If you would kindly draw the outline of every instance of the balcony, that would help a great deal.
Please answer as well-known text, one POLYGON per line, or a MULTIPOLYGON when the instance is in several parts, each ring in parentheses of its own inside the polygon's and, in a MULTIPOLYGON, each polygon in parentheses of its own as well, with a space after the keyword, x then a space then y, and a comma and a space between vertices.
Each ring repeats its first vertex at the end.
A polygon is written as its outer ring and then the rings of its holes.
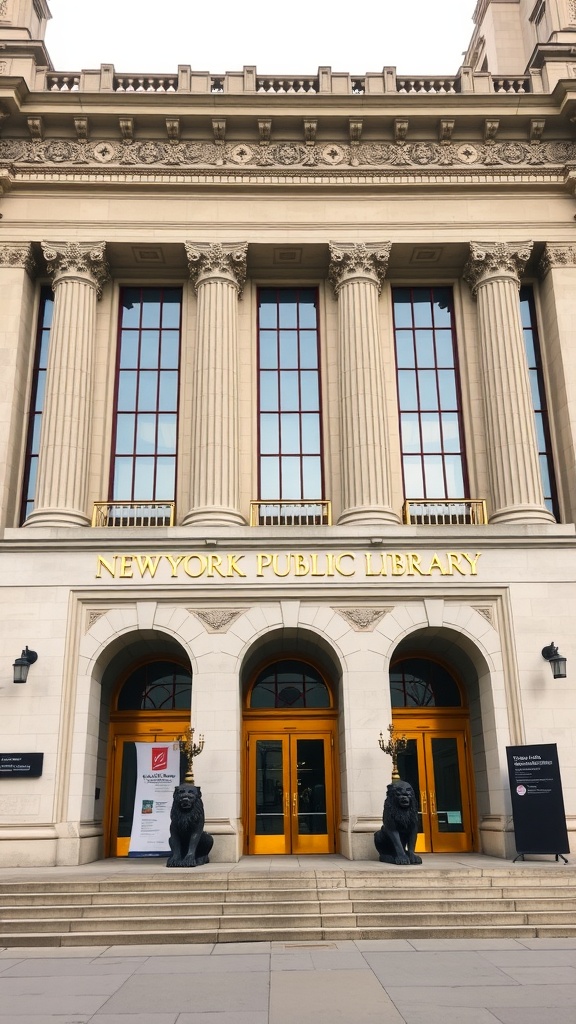
POLYGON ((455 499, 449 500, 409 499, 404 502, 403 511, 403 522, 408 525, 455 526, 484 525, 488 522, 487 516, 486 503, 483 499, 455 499))
POLYGON ((173 526, 175 519, 175 504, 171 502, 99 502, 94 505, 92 520, 92 527, 128 528, 173 526))
POLYGON ((331 502, 327 500, 319 500, 317 501, 252 501, 250 512, 250 526, 332 526, 331 502))

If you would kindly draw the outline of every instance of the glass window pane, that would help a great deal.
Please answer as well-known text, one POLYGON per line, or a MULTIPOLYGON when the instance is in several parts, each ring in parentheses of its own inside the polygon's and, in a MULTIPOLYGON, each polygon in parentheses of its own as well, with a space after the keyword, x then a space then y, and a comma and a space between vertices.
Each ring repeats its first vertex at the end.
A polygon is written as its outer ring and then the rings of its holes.
POLYGON ((301 374, 301 407, 303 411, 315 410, 319 409, 319 404, 318 375, 317 371, 303 371, 301 374))
POLYGON ((157 368, 159 364, 159 342, 160 336, 158 331, 142 331, 141 340, 140 366, 144 368, 157 368))
POLYGON ((279 418, 277 414, 261 414, 260 419, 260 451, 264 454, 275 454, 279 452, 279 418))
POLYGON ((274 290, 270 289, 262 289, 259 294, 259 325, 261 329, 268 328, 277 328, 277 313, 276 294, 274 290))
POLYGON ((398 331, 396 336, 397 342, 397 364, 399 368, 411 368, 415 367, 414 336, 413 331, 398 331))
POLYGON ((446 498, 445 489, 442 457, 437 455, 426 455, 423 460, 424 464, 425 484, 425 492, 424 496, 428 498, 446 498))
POLYGON ((156 410, 157 406, 158 378, 158 373, 153 371, 142 371, 139 376, 138 410, 156 410))
POLYGON ((447 368, 454 366, 454 352, 452 332, 448 330, 440 330, 435 333, 436 343, 436 349, 437 363, 438 367, 447 368))
POLYGON ((283 769, 282 756, 282 740, 257 740, 255 756, 256 760, 255 795, 255 834, 260 835, 283 835, 285 829, 284 816, 283 769))
POLYGON ((175 331, 163 331, 161 338, 161 359, 160 364, 163 369, 173 369, 177 370, 179 365, 179 333, 175 331))
POLYGON ((281 300, 279 306, 279 326, 282 328, 296 328, 298 325, 298 311, 296 291, 291 289, 283 289, 281 295, 281 300))
POLYGON ((416 342, 417 362, 418 368, 434 367, 435 363, 434 340, 434 336, 432 331, 419 330, 415 332, 416 342))
POLYGON ((140 293, 140 289, 134 288, 125 288, 122 293, 122 313, 121 322, 123 327, 139 328, 140 324, 140 314, 141 308, 140 293))
POLYGON ((535 412, 535 420, 537 441, 538 452, 546 452, 546 444, 544 428, 543 416, 541 412, 535 412))
POLYGON ((457 413, 443 413, 441 417, 442 426, 443 446, 445 452, 460 452, 460 433, 458 417, 457 413))
POLYGON ((431 741, 434 772, 434 778, 436 802, 436 815, 438 831, 442 833, 460 833, 464 831, 463 814, 457 745, 457 741, 454 737, 438 738, 432 737, 431 741))
POLYGON ((406 370, 398 372, 399 400, 401 410, 414 410, 418 409, 418 402, 416 384, 416 376, 415 372, 406 370))
POLYGON ((318 369, 318 352, 317 335, 315 331, 304 331, 300 333, 300 367, 303 369, 318 369))
POLYGON ((521 320, 523 327, 531 330, 532 326, 531 316, 530 303, 525 294, 525 290, 523 288, 524 296, 521 296, 520 304, 521 320))
POLYGON ((418 372, 418 380, 420 400, 420 408, 424 410, 434 410, 438 409, 438 400, 436 378, 436 373, 432 370, 422 370, 418 372))
POLYGON ((447 498, 457 498, 465 496, 462 462, 461 456, 457 455, 446 455, 444 462, 445 466, 447 498))
POLYGON ((134 459, 134 495, 133 500, 137 501, 154 500, 154 473, 155 459, 148 457, 142 457, 134 459))
POLYGON ((414 323, 415 327, 432 327, 432 307, 430 299, 430 289, 413 289, 414 315, 414 323))
POLYGON ((303 499, 321 499, 322 495, 321 461, 318 456, 307 456, 302 459, 303 490, 302 495, 303 499))
POLYGON ((456 392, 456 384, 454 372, 451 370, 438 370, 438 381, 440 393, 440 405, 441 409, 454 410, 458 408, 456 392))
POLYGON ((133 460, 130 458, 116 458, 114 465, 114 473, 113 498, 120 500, 130 500, 132 493, 132 478, 133 460))
POLYGON ((260 499, 264 500, 280 498, 280 488, 279 475, 280 467, 278 458, 262 457, 260 460, 260 499))
POLYGON ((115 450, 117 454, 132 454, 134 450, 134 439, 135 417, 133 414, 121 414, 117 416, 116 427, 116 445, 115 450))
POLYGON ((157 430, 158 434, 157 439, 157 452, 162 455, 175 454, 176 450, 176 415, 172 413, 164 413, 158 416, 158 421, 157 430))
POLYGON ((142 328, 152 328, 160 326, 160 314, 161 308, 160 304, 161 296, 160 289, 147 288, 144 293, 144 299, 142 311, 142 328))
POLYGON ((534 336, 532 331, 525 329, 524 332, 524 338, 528 365, 533 368, 537 363, 534 344, 534 336))
POLYGON ((36 410, 42 411, 44 407, 46 376, 46 371, 41 369, 38 373, 37 383, 36 400, 34 404, 36 410))
POLYGON ((122 411, 129 410, 134 410, 136 405, 136 391, 137 375, 135 371, 121 371, 119 374, 119 379, 117 405, 118 410, 122 411))
POLYGON ((436 413, 423 413, 421 417, 422 433, 422 450, 425 452, 441 452, 442 448, 440 428, 440 416, 436 413))
POLYGON ((280 338, 280 368, 290 369, 298 367, 298 333, 295 331, 281 331, 279 336, 280 338))
POLYGON ((31 453, 37 454, 39 451, 40 436, 41 432, 42 418, 41 414, 36 414, 33 418, 32 438, 31 445, 31 453))
POLYGON ((163 329, 170 328, 180 329, 180 323, 181 293, 180 289, 165 289, 163 296, 162 325, 163 329))
POLYGON ((280 408, 285 411, 299 409, 299 390, 298 386, 299 382, 299 376, 297 372, 293 371, 282 371, 280 374, 280 408))
POLYGON ((176 410, 178 401, 178 373, 171 371, 165 371, 160 374, 159 400, 158 407, 160 411, 176 410))
POLYGON ((300 418, 298 414, 282 414, 281 419, 281 449, 284 454, 294 454, 300 452, 300 418))
POLYGON ((301 329, 310 328, 317 328, 316 294, 314 290, 301 290, 300 294, 299 315, 299 325, 301 329))
POLYGON ((405 498, 421 498, 426 496, 423 482, 422 465, 420 456, 405 456, 403 460, 405 488, 405 498))
POLYGON ((278 385, 278 373, 270 371, 262 371, 260 374, 260 407, 262 411, 275 411, 279 408, 278 385))
POLYGON ((394 321, 396 328, 412 328, 412 308, 410 300, 410 290, 405 288, 396 288, 393 293, 394 303, 394 321))
POLYGON ((402 450, 406 453, 414 453, 421 451, 420 444, 419 417, 417 413, 402 413, 401 420, 402 450))
POLYGON ((173 501, 175 496, 175 472, 176 466, 174 457, 160 457, 157 461, 156 483, 155 500, 162 501, 173 501))
POLYGON ((278 336, 276 331, 260 331, 260 367, 263 369, 274 369, 278 368, 278 346, 277 344, 278 336))
POLYGON ((434 288, 434 323, 437 328, 445 327, 450 329, 451 325, 451 318, 453 307, 453 301, 451 289, 447 288, 434 288))
POLYGON ((320 454, 320 421, 318 413, 303 414, 301 418, 302 442, 302 453, 315 454, 320 454))
POLYGON ((146 455, 155 453, 156 435, 156 416, 151 413, 146 413, 137 415, 136 435, 135 452, 140 455, 146 455))
POLYGON ((281 499, 286 500, 292 499, 297 500, 302 498, 300 471, 300 459, 296 457, 282 457, 281 462, 282 481, 281 482, 281 499))
POLYGON ((138 365, 139 336, 137 332, 129 331, 123 331, 121 337, 121 347, 120 368, 136 368, 138 365))
POLYGON ((529 371, 531 393, 532 397, 532 404, 534 409, 540 409, 540 395, 538 375, 538 371, 533 369, 529 371))

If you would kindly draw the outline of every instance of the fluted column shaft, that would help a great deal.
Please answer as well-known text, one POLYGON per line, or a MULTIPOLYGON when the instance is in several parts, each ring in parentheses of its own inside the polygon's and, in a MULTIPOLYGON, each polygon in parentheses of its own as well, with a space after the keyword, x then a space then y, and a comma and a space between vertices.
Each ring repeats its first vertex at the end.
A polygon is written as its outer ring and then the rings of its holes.
POLYGON ((519 296, 520 277, 531 251, 532 243, 492 244, 472 243, 470 261, 464 273, 477 299, 480 342, 483 392, 492 505, 491 522, 553 522, 554 518, 545 507, 540 473, 534 413, 520 311, 519 296))
POLYGON ((230 525, 245 523, 239 507, 239 449, 238 432, 239 410, 238 376, 238 299, 245 277, 247 244, 230 246, 186 243, 191 275, 195 283, 198 300, 194 375, 193 384, 191 494, 191 508, 183 520, 184 524, 230 525))
POLYGON ((96 316, 96 303, 107 275, 104 253, 104 243, 89 245, 74 243, 42 243, 49 272, 53 274, 54 308, 47 367, 45 398, 40 443, 35 506, 25 525, 33 526, 86 526, 91 521, 86 508, 89 447, 92 414, 93 370, 96 316))
POLYGON ((390 243, 376 246, 331 244, 330 276, 338 299, 340 416, 342 503, 341 523, 366 523, 399 522, 391 506, 389 462, 389 442, 384 393, 384 375, 379 327, 378 298, 390 251, 390 243))

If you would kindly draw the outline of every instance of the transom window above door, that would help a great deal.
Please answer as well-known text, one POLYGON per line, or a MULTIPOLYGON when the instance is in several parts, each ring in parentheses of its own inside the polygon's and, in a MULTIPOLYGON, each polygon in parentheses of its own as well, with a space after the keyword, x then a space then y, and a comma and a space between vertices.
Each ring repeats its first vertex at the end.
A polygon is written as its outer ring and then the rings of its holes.
POLYGON ((250 692, 249 703, 250 709, 323 709, 331 707, 330 692, 320 673, 310 665, 296 660, 283 660, 268 666, 260 672, 250 692))

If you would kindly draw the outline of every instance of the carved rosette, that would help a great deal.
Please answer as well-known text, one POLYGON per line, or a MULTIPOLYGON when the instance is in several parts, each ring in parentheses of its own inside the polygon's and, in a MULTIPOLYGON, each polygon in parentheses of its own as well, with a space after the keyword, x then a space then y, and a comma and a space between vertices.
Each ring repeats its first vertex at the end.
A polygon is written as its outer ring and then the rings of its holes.
POLYGON ((109 278, 109 269, 105 257, 105 243, 62 242, 64 243, 42 242, 42 249, 47 265, 48 273, 53 276, 53 288, 63 279, 73 277, 82 277, 95 287, 98 299, 102 294, 103 287, 109 278))
POLYGON ((508 243, 504 242, 492 243, 470 242, 470 257, 463 274, 475 297, 479 287, 487 280, 503 276, 513 279, 519 289, 520 280, 531 254, 533 245, 531 241, 516 243, 508 243))
POLYGON ((383 243, 329 243, 330 258, 329 271, 329 277, 336 296, 343 284, 351 280, 359 278, 369 278, 376 284, 379 294, 387 270, 391 247, 391 242, 383 243))
POLYGON ((201 243, 185 242, 185 246, 189 267, 190 276, 196 292, 200 283, 207 278, 224 277, 231 281, 235 284, 240 296, 246 279, 248 243, 201 243))
POLYGON ((36 266, 32 252, 32 248, 30 244, 20 245, 0 244, 0 267, 13 268, 20 268, 26 270, 29 275, 33 276, 36 266))
POLYGON ((576 247, 568 244, 547 244, 539 265, 540 276, 544 276, 553 268, 572 267, 576 266, 576 247))

